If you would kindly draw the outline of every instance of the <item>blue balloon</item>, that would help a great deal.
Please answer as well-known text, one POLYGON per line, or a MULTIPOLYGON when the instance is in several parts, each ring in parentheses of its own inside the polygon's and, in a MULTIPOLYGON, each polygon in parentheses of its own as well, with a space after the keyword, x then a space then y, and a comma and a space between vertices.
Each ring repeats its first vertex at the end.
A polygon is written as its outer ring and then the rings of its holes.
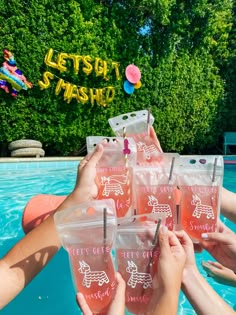
POLYGON ((132 94, 134 92, 135 88, 134 89, 134 84, 130 83, 127 79, 124 83, 124 89, 127 94, 132 94))

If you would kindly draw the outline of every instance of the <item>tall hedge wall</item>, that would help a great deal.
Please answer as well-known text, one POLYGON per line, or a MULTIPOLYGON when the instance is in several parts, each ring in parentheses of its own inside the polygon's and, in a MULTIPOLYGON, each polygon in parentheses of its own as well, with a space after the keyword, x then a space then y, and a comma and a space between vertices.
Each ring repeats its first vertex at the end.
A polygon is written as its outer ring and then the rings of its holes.
POLYGON ((33 85, 33 89, 21 90, 16 99, 0 89, 0 139, 2 154, 8 143, 14 140, 26 138, 41 140, 47 155, 66 155, 78 153, 85 142, 86 135, 113 135, 106 120, 119 114, 151 107, 155 120, 155 128, 165 151, 177 151, 181 153, 204 153, 217 150, 223 131, 234 128, 235 118, 232 114, 235 98, 235 89, 232 82, 235 78, 235 69, 232 65, 235 58, 235 49, 232 39, 235 35, 234 31, 233 0, 183 0, 143 1, 131 0, 127 1, 59 0, 0 0, 1 17, 0 42, 1 51, 6 48, 14 54, 18 67, 33 85), (79 101, 74 96, 69 102, 65 95, 66 88, 58 90, 58 83, 60 79, 74 87, 74 93, 78 86, 93 90, 114 88, 115 94, 111 102, 79 101), (142 86, 129 96, 124 90, 125 68, 132 63, 140 68, 142 86), (84 57, 93 67, 91 73, 86 72, 81 61, 77 72, 72 58, 65 59, 65 72, 51 65, 57 63, 60 53, 84 57), (99 73, 100 68, 95 71, 95 60, 106 61, 107 74, 99 73), (47 88, 43 89, 39 82, 46 82, 42 75, 49 72, 54 76, 47 88), (53 54, 45 63, 45 57, 51 47, 53 54))

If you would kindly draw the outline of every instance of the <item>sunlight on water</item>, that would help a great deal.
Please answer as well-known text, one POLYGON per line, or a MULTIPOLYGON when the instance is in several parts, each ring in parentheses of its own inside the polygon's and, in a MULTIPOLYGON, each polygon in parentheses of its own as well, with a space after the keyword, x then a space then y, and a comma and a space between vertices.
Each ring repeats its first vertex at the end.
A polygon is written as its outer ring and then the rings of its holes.
MULTIPOLYGON (((38 194, 45 194, 66 195, 73 189, 76 178, 77 170, 77 164, 68 162, 68 166, 64 167, 58 167, 43 168, 27 169, 16 171, 4 171, 0 169, 0 194, 1 198, 0 219, 0 256, 4 255, 18 240, 24 236, 21 225, 21 220, 24 207, 30 198, 38 194)), ((6 307, 1 311, 1 315, 50 315, 76 315, 80 314, 77 306, 75 302, 75 296, 70 274, 67 254, 62 248, 58 253, 34 280, 6 307)), ((230 287, 216 283, 211 277, 206 279, 225 300, 228 304, 234 307, 236 303, 236 288, 230 287)), ((227 165, 225 169, 224 186, 232 191, 236 191, 236 166, 231 166, 227 165)), ((180 294, 178 315, 195 315, 195 312, 186 298, 183 293, 180 294)), ((196 260, 202 275, 206 278, 206 275, 200 264, 202 260, 212 259, 206 252, 196 255, 196 260)), ((235 226, 227 220, 223 221, 233 229, 235 226)))

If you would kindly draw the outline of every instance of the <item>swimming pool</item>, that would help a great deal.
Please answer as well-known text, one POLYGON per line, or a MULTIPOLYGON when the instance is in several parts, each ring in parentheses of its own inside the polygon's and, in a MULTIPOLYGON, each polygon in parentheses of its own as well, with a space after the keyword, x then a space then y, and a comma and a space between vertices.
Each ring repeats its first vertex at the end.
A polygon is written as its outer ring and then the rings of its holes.
MULTIPOLYGON (((21 222, 22 212, 25 205, 32 196, 39 194, 49 194, 64 195, 69 193, 74 186, 77 170, 78 161, 56 161, 52 162, 31 162, 9 163, 0 163, 0 198, 1 202, 0 219, 0 258, 24 235, 21 226, 21 222)), ((62 248, 58 253, 34 280, 7 306, 1 311, 1 315, 62 315, 66 314, 71 315, 78 315, 80 313, 76 304, 74 290, 70 275, 67 254, 62 248)), ((212 278, 206 278, 210 283, 215 289, 226 301, 229 305, 234 306, 236 303, 236 288, 226 286, 216 283, 212 278)), ((236 165, 225 165, 224 187, 236 192, 236 165)), ((181 292, 180 297, 178 315, 192 315, 196 314, 189 303, 181 292)), ((201 273, 206 277, 206 275, 200 265, 201 260, 212 259, 206 252, 196 255, 196 259, 201 273)), ((227 220, 224 220, 227 225, 233 229, 236 226, 227 220)))

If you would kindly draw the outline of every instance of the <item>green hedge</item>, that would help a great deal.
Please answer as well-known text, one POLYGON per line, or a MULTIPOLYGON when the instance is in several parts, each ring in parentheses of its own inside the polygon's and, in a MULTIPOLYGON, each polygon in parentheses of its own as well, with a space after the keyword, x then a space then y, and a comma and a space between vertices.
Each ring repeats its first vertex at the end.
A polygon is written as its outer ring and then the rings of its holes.
POLYGON ((107 119, 123 113, 151 107, 155 120, 155 128, 165 151, 177 151, 181 153, 206 153, 218 150, 223 131, 234 127, 236 117, 231 114, 235 97, 232 80, 236 80, 233 66, 234 52, 232 41, 234 30, 231 0, 168 1, 98 1, 86 0, 80 1, 42 0, 20 1, 12 0, 6 1, 0 0, 1 15, 0 46, 2 50, 6 48, 13 52, 18 66, 30 82, 34 85, 32 89, 21 91, 16 99, 0 89, 0 139, 2 154, 7 154, 6 149, 8 143, 14 140, 26 138, 41 140, 47 155, 66 155, 77 154, 83 146, 87 135, 112 135, 107 119), (88 76, 80 69, 79 73, 75 74, 72 61, 66 61, 67 71, 62 72, 45 64, 44 59, 50 47, 54 50, 53 62, 61 52, 83 56, 91 56, 93 66, 95 58, 99 57, 111 67, 112 62, 119 62, 120 80, 115 76, 114 70, 108 73, 108 78, 97 76, 94 71, 88 76), (106 106, 88 102, 84 104, 73 99, 68 103, 64 100, 62 92, 56 96, 55 89, 59 78, 75 85, 90 88, 104 88, 110 86, 115 88, 115 99, 106 106), (141 71, 142 86, 130 95, 124 93, 125 67, 133 62, 141 71), (53 73, 54 77, 49 88, 41 90, 38 83, 42 78, 45 71, 53 73))

